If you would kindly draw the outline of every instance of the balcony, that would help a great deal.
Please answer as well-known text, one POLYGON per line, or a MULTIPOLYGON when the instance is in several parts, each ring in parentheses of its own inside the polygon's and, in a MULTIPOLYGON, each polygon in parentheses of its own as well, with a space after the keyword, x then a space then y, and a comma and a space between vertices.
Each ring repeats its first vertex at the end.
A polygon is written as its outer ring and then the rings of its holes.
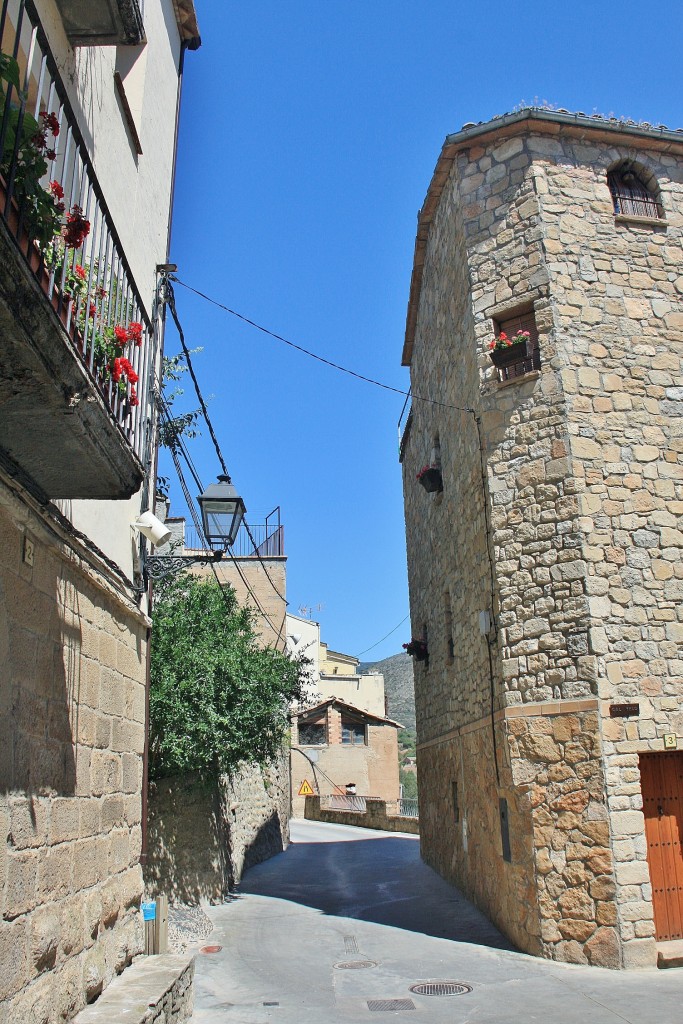
MULTIPOLYGON (((280 521, 280 508, 279 506, 266 516, 264 522, 256 525, 249 524, 249 533, 243 524, 240 528, 234 544, 231 549, 232 556, 242 558, 271 558, 284 556, 284 529, 280 521)), ((184 552, 205 551, 207 546, 194 527, 185 525, 183 520, 184 538, 184 552)), ((166 521, 169 526, 176 521, 166 521)))
POLYGON ((145 41, 143 21, 137 0, 56 0, 56 4, 61 14, 66 34, 71 44, 80 46, 135 45, 145 41))
POLYGON ((151 382, 157 357, 151 323, 139 294, 44 35, 30 0, 11 0, 3 5, 0 20, 0 50, 14 61, 4 59, 0 98, 0 463, 40 497, 123 499, 136 492, 143 480, 153 409, 151 382))

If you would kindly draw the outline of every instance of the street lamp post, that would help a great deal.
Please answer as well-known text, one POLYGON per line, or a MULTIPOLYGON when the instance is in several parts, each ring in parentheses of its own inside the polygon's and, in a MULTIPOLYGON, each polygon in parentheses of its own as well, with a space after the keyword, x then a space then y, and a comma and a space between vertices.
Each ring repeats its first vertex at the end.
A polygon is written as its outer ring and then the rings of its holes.
POLYGON ((211 549, 208 553, 200 555, 148 555, 143 558, 143 589, 147 589, 148 580, 158 581, 194 565, 220 561, 223 557, 225 547, 232 547, 236 539, 246 511, 245 504, 227 475, 220 475, 217 482, 209 486, 197 499, 201 509, 204 535, 211 549))

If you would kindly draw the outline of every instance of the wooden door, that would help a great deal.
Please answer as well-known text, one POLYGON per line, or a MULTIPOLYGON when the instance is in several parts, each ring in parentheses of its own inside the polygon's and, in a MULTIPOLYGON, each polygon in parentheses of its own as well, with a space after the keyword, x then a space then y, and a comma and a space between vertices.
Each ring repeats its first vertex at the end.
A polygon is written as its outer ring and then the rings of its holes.
POLYGON ((639 758, 649 867, 652 885, 656 938, 661 941, 683 939, 683 853, 682 849, 683 827, 683 752, 676 751, 668 753, 641 754, 639 758))

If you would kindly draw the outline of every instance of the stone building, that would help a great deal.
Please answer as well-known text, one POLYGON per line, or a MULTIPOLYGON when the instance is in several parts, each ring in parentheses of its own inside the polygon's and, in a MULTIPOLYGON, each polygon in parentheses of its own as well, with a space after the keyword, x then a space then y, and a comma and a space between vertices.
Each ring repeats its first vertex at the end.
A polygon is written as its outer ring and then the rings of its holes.
POLYGON ((2 127, 0 131, 0 829, 0 1018, 18 1024, 69 1020, 142 950, 141 894, 142 788, 146 724, 146 657, 150 622, 144 588, 137 577, 140 538, 131 526, 151 502, 155 441, 153 381, 163 341, 154 308, 158 266, 167 260, 180 79, 184 52, 200 45, 192 0, 145 0, 144 17, 136 0, 86 4, 60 0, 8 0, 0 13, 2 127))
POLYGON ((421 640, 415 672, 422 852, 427 862, 466 891, 523 951, 559 960, 621 968, 653 966, 659 941, 681 939, 683 784, 683 547, 683 275, 683 135, 662 127, 533 108, 465 127, 445 140, 419 219, 402 363, 410 367, 413 401, 401 442, 413 638, 421 640), (520 331, 523 341, 510 352, 500 334, 513 341, 520 331))
POLYGON ((314 793, 328 800, 341 797, 337 804, 344 808, 347 793, 357 798, 373 797, 387 802, 394 812, 400 793, 398 759, 398 731, 402 726, 379 712, 374 713, 331 695, 315 705, 299 710, 294 718, 291 754, 292 812, 294 817, 304 817, 306 796, 301 790, 305 780, 314 793))

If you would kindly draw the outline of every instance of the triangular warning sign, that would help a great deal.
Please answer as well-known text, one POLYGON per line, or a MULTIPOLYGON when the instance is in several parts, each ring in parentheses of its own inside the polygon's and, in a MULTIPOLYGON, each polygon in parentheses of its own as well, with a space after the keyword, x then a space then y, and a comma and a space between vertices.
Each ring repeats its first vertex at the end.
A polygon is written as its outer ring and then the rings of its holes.
POLYGON ((308 780, 304 779, 299 789, 298 794, 300 796, 311 796, 315 794, 308 780))

